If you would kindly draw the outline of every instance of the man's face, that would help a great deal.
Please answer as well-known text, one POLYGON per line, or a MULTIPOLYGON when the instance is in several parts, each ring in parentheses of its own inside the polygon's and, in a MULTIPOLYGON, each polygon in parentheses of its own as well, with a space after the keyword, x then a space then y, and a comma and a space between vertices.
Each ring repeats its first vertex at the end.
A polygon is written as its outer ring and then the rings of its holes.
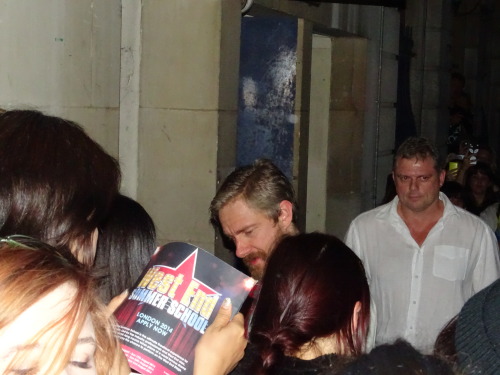
POLYGON ((444 181, 445 176, 445 172, 438 173, 434 167, 435 164, 433 159, 429 157, 424 159, 411 158, 413 159, 400 158, 397 160, 393 174, 397 193, 402 207, 416 213, 424 211, 438 202, 439 198, 439 190, 444 181))
POLYGON ((241 258, 250 271, 252 277, 258 280, 262 278, 266 262, 268 257, 274 248, 278 240, 285 234, 285 230, 280 223, 280 219, 276 222, 268 216, 262 210, 251 208, 242 198, 237 198, 225 205, 219 212, 219 218, 223 231, 234 243, 236 247, 236 255, 241 258))

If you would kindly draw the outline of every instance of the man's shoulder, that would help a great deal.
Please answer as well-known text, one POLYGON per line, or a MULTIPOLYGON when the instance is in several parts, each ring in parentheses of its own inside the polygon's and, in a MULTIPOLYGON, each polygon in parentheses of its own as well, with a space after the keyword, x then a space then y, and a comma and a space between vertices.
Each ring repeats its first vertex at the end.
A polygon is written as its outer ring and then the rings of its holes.
POLYGON ((352 223, 355 224, 361 223, 365 224, 365 223, 373 221, 375 219, 380 219, 382 220, 387 218, 390 214, 391 202, 377 207, 370 210, 364 212, 360 214, 354 219, 352 223))
POLYGON ((470 223, 470 222, 480 224, 484 224, 483 220, 478 216, 462 208, 457 206, 453 206, 453 211, 446 216, 453 217, 457 220, 465 222, 470 223))
POLYGON ((470 230, 476 233, 483 233, 492 230, 485 221, 478 216, 471 213, 459 207, 454 206, 452 212, 447 214, 444 218, 444 225, 450 225, 456 230, 470 230))

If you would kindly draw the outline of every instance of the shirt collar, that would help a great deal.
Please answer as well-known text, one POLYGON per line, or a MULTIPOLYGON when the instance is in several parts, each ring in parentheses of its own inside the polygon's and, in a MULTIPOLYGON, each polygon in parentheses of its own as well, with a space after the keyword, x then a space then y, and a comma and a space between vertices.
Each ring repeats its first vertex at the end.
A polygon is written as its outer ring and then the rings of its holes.
POLYGON ((454 205, 444 193, 440 192, 439 195, 439 199, 443 201, 444 205, 444 209, 442 219, 444 219, 449 216, 454 215, 458 215, 459 211, 458 207, 454 205))
MULTIPOLYGON (((377 219, 385 220, 390 218, 393 223, 398 222, 402 220, 397 211, 399 200, 398 196, 395 197, 392 201, 381 207, 380 211, 376 215, 377 219)), ((441 221, 449 216, 458 214, 458 209, 448 198, 443 192, 439 192, 439 199, 444 203, 444 209, 441 221)))

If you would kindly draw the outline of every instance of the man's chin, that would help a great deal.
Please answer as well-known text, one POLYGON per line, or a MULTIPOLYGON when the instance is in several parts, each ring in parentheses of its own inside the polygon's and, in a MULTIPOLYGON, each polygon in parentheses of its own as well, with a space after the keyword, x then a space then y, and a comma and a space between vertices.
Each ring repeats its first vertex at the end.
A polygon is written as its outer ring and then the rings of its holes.
POLYGON ((257 280, 261 280, 263 276, 264 272, 264 270, 265 262, 264 262, 260 260, 253 260, 252 262, 244 261, 245 264, 248 269, 251 276, 253 278, 257 280))
POLYGON ((252 278, 259 281, 262 279, 264 271, 263 268, 249 268, 249 271, 252 278))

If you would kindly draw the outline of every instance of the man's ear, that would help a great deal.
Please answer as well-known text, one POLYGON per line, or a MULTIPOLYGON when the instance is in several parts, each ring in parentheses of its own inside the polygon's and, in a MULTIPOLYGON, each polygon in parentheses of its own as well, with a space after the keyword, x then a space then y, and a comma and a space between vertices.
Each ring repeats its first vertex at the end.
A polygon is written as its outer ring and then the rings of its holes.
POLYGON ((439 183, 440 187, 442 187, 445 181, 446 177, 446 170, 444 169, 442 169, 439 174, 439 183))
POLYGON ((286 200, 284 200, 280 202, 280 213, 278 219, 278 224, 286 234, 290 229, 290 226, 293 226, 293 205, 290 201, 286 200))

